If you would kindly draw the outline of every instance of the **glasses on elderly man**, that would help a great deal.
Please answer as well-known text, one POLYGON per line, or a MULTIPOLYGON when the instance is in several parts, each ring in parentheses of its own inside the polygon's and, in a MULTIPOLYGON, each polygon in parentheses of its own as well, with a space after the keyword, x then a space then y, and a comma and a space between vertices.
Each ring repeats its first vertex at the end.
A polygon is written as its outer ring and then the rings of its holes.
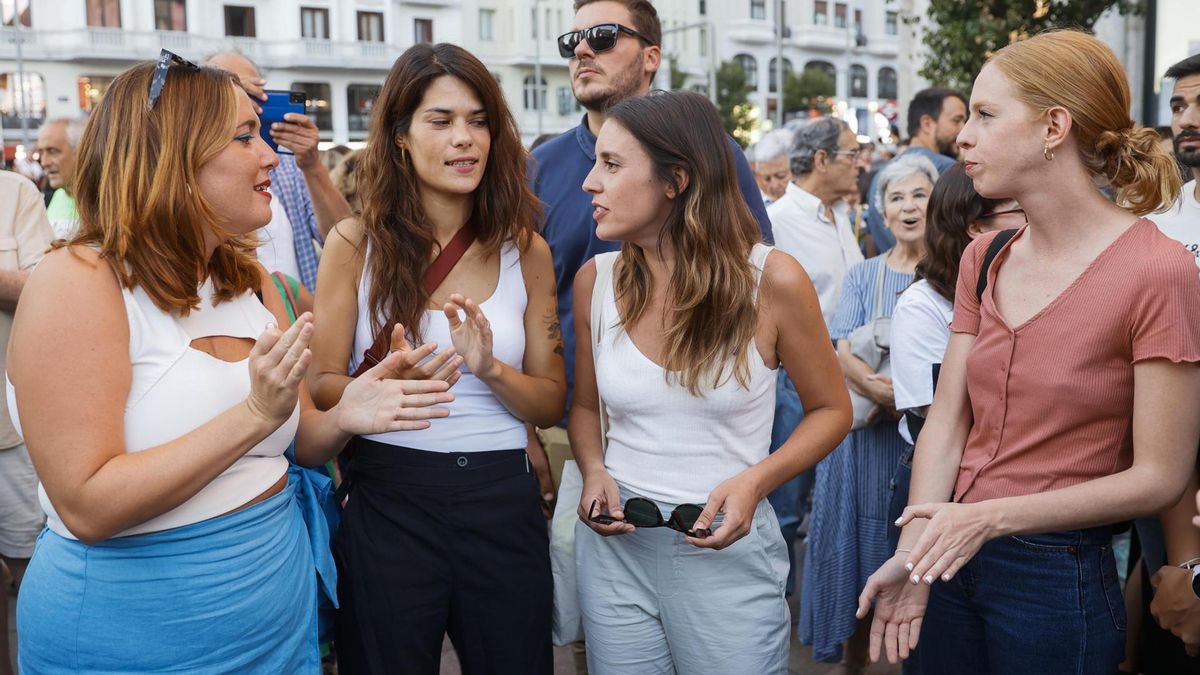
POLYGON ((164 48, 160 52, 156 67, 150 85, 148 101, 149 108, 153 109, 156 102, 160 96, 171 66, 176 65, 192 70, 199 70, 199 66, 164 48))

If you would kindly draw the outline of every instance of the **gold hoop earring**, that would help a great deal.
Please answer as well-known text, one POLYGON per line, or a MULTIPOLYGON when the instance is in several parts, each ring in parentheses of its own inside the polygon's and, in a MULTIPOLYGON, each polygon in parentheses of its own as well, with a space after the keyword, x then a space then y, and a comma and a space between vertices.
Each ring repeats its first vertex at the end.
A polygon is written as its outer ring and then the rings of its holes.
POLYGON ((400 143, 399 148, 401 155, 401 159, 402 163, 407 164, 408 162, 408 156, 406 146, 400 143))
POLYGON ((1054 158, 1054 153, 1047 142, 1044 147, 1044 153, 1043 151, 1044 158, 1048 161, 1052 161, 1054 158))

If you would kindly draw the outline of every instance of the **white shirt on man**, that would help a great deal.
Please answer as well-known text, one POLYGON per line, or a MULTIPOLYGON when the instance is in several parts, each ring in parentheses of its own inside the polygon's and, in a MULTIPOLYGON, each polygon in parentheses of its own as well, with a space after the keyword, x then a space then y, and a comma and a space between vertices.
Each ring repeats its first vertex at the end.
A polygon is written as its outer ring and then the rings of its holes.
POLYGON ((272 218, 267 225, 256 232, 260 243, 256 253, 260 262, 268 272, 282 272, 297 280, 301 278, 294 246, 294 235, 291 223, 283 206, 282 201, 278 196, 272 196, 271 207, 272 218))
POLYGON ((1196 197, 1197 180, 1193 180, 1184 185, 1179 201, 1171 209, 1164 213, 1150 215, 1149 217, 1165 235, 1182 243, 1187 251, 1193 255, 1198 266, 1200 266, 1200 202, 1196 197))
MULTIPOLYGON (((900 296, 892 316, 890 357, 896 409, 901 411, 918 409, 932 404, 934 393, 932 365, 941 363, 948 343, 954 305, 922 279, 909 286, 900 296)), ((905 419, 900 419, 899 426, 900 434, 909 444, 913 442, 905 419)))
POLYGON ((818 198, 789 181, 784 195, 768 207, 768 215, 772 224, 776 247, 794 257, 805 269, 816 289, 826 326, 831 323, 838 307, 844 276, 849 268, 864 259, 851 229, 849 205, 841 199, 832 207, 833 221, 827 219, 825 207, 818 198))

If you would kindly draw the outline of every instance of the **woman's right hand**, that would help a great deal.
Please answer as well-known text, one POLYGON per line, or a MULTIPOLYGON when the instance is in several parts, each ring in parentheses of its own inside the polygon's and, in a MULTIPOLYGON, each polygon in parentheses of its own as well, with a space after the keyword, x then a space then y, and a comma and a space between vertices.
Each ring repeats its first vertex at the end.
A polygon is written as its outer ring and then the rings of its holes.
POLYGON ((891 410, 895 410, 895 402, 894 389, 892 380, 889 376, 875 373, 867 376, 865 384, 866 391, 861 393, 869 398, 884 408, 891 410))
POLYGON ((392 330, 390 350, 394 352, 401 352, 403 356, 399 366, 395 369, 393 378, 404 380, 444 380, 452 387, 461 377, 459 366, 463 363, 463 358, 457 354, 453 345, 426 360, 437 348, 438 344, 429 342, 415 348, 409 343, 404 327, 398 322, 392 330))
POLYGON ((907 553, 898 551, 873 574, 869 578, 860 596, 856 618, 861 619, 867 615, 874 600, 874 613, 870 630, 870 656, 873 663, 880 660, 882 647, 890 663, 896 663, 898 659, 906 659, 917 645, 922 621, 926 611, 930 589, 929 584, 911 584, 905 565, 907 553))
POLYGON ((277 428, 293 414, 298 401, 300 383, 304 378, 312 356, 308 348, 313 331, 311 312, 305 312, 284 332, 271 322, 257 339, 248 358, 251 390, 245 401, 252 413, 277 428))
POLYGON ((607 515, 619 521, 623 521, 624 515, 621 506, 618 486, 604 468, 596 468, 585 474, 580 502, 577 510, 581 521, 598 533, 604 536, 629 533, 635 530, 633 525, 623 522, 614 522, 610 524, 601 524, 590 519, 589 515, 607 515))

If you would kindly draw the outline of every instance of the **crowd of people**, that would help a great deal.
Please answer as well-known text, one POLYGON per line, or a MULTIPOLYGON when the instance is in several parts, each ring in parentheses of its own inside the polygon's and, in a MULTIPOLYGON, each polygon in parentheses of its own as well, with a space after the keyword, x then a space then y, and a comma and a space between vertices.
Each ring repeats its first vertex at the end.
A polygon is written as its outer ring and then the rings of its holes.
POLYGON ((0 354, 8 413, 0 421, 0 558, 16 592, 20 672, 437 673, 447 635, 466 674, 551 674, 554 645, 570 645, 580 675, 787 673, 792 636, 787 596, 799 592, 798 636, 819 659, 862 673, 873 660, 903 661, 904 673, 1180 673, 1200 670, 1200 414, 1200 302, 1200 55, 1173 65, 1171 145, 1131 120, 1128 79, 1110 48, 1082 31, 1049 31, 997 50, 979 73, 970 96, 938 87, 915 93, 908 107, 906 149, 878 162, 846 123, 830 116, 792 121, 743 152, 699 93, 650 91, 662 58, 659 16, 647 0, 577 0, 573 29, 557 39, 584 115, 577 127, 526 150, 498 84, 478 58, 454 44, 414 45, 395 62, 374 105, 367 146, 326 166, 313 122, 295 113, 259 135, 266 80, 245 55, 225 51, 196 64, 170 52, 119 74, 88 120, 49 120, 37 138, 49 196, 15 173, 0 172, 0 354))

